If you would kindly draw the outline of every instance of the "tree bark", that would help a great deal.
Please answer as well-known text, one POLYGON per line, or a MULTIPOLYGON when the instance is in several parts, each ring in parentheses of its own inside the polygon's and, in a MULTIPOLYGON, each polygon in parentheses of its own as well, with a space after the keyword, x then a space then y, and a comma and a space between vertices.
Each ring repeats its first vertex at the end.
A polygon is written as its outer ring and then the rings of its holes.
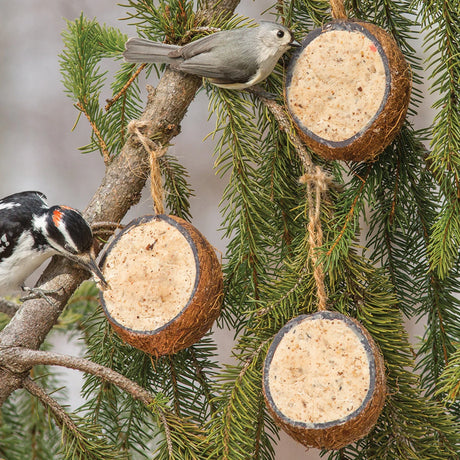
MULTIPOLYGON (((54 257, 37 283, 43 289, 57 291, 51 304, 43 299, 25 301, 7 326, 0 333, 0 351, 13 347, 39 348, 56 322, 71 295, 84 279, 88 278, 88 273, 80 269, 61 257, 54 257)), ((130 135, 119 155, 108 164, 101 184, 88 205, 84 214, 89 223, 104 221, 120 222, 131 206, 138 202, 150 170, 149 155, 140 142, 130 135)), ((180 130, 180 124, 201 83, 201 79, 167 69, 155 90, 150 92, 145 110, 140 119, 148 126, 145 136, 154 136, 159 146, 166 145, 180 130)), ((0 407, 13 391, 21 387, 23 380, 29 375, 29 370, 1 366, 0 371, 0 407)), ((230 16, 240 0, 210 0, 197 14, 197 23, 204 26, 214 17, 225 15, 230 16)))

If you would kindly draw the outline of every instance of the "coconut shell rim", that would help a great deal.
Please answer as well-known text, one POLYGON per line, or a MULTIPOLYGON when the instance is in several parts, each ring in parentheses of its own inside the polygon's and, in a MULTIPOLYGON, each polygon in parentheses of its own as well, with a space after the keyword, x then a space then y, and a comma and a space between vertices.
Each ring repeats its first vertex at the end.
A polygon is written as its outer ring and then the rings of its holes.
POLYGON ((300 315, 292 319, 281 328, 274 338, 270 346, 265 359, 263 369, 263 385, 266 396, 266 400, 269 402, 270 408, 283 423, 295 429, 316 430, 325 430, 343 425, 356 418, 365 410, 376 394, 377 370, 373 347, 358 325, 353 320, 339 312, 331 311, 321 311, 310 314, 306 314, 300 315), (269 368, 275 352, 284 335, 295 326, 306 320, 319 319, 338 319, 345 322, 353 331, 358 337, 366 352, 366 356, 368 357, 370 377, 370 383, 368 391, 361 405, 352 412, 341 418, 333 421, 316 423, 312 422, 304 422, 292 419, 283 414, 276 405, 270 391, 269 380, 269 368))
POLYGON ((131 334, 139 335, 147 337, 157 335, 167 328, 181 317, 190 305, 193 300, 196 293, 200 278, 200 265, 198 255, 198 251, 195 243, 187 230, 176 220, 165 214, 156 214, 154 215, 146 215, 138 217, 129 222, 123 230, 118 233, 109 245, 103 255, 99 263, 99 267, 102 271, 107 258, 110 252, 122 236, 133 228, 143 224, 149 223, 155 220, 162 220, 167 222, 178 230, 186 239, 192 250, 195 263, 196 273, 193 287, 190 296, 185 305, 178 314, 167 322, 155 329, 151 330, 140 330, 129 328, 115 319, 108 310, 103 296, 104 291, 100 290, 99 295, 102 307, 106 315, 113 324, 131 334))
POLYGON ((297 126, 308 136, 316 142, 330 148, 345 148, 363 136, 377 119, 385 108, 391 91, 392 78, 389 66, 388 58, 382 45, 375 35, 371 33, 368 29, 361 24, 362 21, 357 22, 351 18, 346 20, 335 20, 328 23, 322 27, 317 28, 308 33, 301 42, 301 47, 293 54, 286 73, 286 104, 290 114, 297 126), (371 40, 376 47, 384 64, 385 76, 385 91, 378 109, 365 125, 359 131, 349 138, 339 141, 328 140, 317 135, 305 126, 291 110, 288 97, 291 82, 293 75, 293 71, 298 59, 309 44, 321 34, 330 32, 335 30, 358 31, 371 40))

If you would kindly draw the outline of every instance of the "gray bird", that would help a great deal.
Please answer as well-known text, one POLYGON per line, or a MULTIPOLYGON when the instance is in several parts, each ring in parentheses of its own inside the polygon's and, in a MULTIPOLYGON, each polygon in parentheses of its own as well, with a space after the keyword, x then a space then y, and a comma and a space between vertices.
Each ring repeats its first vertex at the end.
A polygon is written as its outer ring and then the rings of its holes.
POLYGON ((127 62, 150 63, 162 63, 169 64, 172 69, 207 78, 216 86, 232 89, 243 89, 255 85, 269 76, 282 54, 292 47, 300 46, 289 29, 279 24, 271 22, 261 22, 258 26, 253 27, 221 31, 207 36, 182 46, 164 44, 140 38, 132 38, 127 41, 123 55, 127 62))

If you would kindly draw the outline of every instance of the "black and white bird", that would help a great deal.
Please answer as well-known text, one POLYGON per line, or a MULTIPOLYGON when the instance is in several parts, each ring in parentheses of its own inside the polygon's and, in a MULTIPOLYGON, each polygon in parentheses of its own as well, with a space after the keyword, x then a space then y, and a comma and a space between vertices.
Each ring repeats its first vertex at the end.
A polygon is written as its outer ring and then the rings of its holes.
POLYGON ((93 234, 89 225, 78 211, 66 206, 47 206, 45 194, 35 191, 25 191, 8 196, 0 200, 0 295, 10 294, 22 288, 24 282, 45 260, 54 255, 61 255, 76 262, 83 267, 97 276, 104 287, 106 282, 95 261, 93 246, 93 234))

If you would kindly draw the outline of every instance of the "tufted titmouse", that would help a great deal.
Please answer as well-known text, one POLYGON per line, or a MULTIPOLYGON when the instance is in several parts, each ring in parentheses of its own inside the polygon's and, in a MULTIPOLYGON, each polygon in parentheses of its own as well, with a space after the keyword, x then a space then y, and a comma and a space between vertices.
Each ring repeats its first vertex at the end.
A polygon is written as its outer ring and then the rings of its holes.
POLYGON ((130 62, 151 63, 168 63, 173 69, 208 78, 210 82, 220 87, 234 89, 243 89, 254 85, 268 77, 283 53, 293 46, 301 46, 294 39, 292 32, 287 28, 279 24, 271 22, 262 22, 256 27, 245 28, 222 31, 212 34, 182 46, 169 45, 140 38, 132 38, 127 41, 123 55, 126 61, 130 62))

